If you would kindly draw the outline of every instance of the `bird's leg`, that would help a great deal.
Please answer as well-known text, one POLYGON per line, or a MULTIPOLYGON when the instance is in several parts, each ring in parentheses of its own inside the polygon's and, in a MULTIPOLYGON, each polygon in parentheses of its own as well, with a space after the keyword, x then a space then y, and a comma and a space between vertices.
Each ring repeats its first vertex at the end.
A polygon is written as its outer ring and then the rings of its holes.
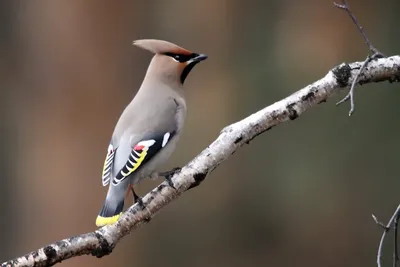
POLYGON ((141 208, 144 209, 145 207, 141 197, 138 196, 135 192, 133 186, 129 187, 131 188, 131 191, 133 195, 134 203, 138 203, 141 208))
POLYGON ((169 186, 175 189, 176 189, 174 185, 172 180, 171 179, 173 175, 180 172, 181 170, 181 168, 180 167, 176 167, 172 169, 172 170, 160 173, 159 174, 159 175, 164 177, 168 183, 169 186))

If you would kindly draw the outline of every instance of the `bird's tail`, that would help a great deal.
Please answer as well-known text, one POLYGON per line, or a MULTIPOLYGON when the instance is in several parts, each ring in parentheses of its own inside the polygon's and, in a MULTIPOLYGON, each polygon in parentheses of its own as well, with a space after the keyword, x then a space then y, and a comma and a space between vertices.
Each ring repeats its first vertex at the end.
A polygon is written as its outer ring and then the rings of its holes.
POLYGON ((96 226, 100 227, 111 224, 115 223, 119 218, 122 212, 124 204, 124 198, 121 199, 123 200, 118 200, 113 198, 111 199, 107 197, 101 210, 96 220, 96 226))

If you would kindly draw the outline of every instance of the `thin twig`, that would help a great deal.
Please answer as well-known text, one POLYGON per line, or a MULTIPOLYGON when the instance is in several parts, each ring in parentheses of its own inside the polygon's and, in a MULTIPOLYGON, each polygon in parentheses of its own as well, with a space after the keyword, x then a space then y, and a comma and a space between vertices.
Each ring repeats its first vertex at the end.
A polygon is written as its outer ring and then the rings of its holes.
POLYGON ((382 253, 384 240, 386 236, 387 233, 389 232, 392 225, 395 219, 399 216, 400 210, 400 205, 399 205, 389 221, 386 226, 378 221, 376 217, 377 216, 372 215, 373 218, 376 223, 384 228, 384 231, 381 238, 378 249, 377 258, 377 266, 379 267, 383 266, 381 265, 382 259, 382 253))
POLYGON ((372 213, 372 217, 376 224, 380 226, 385 230, 387 231, 389 230, 385 224, 378 220, 376 216, 373 214, 372 213))
POLYGON ((347 2, 347 0, 343 0, 343 4, 338 4, 334 2, 334 6, 340 9, 342 9, 346 11, 346 12, 351 18, 354 24, 356 25, 364 40, 366 45, 368 46, 370 51, 371 51, 372 55, 376 55, 376 57, 384 57, 384 55, 377 49, 376 49, 370 41, 365 32, 363 28, 358 21, 356 16, 354 15, 349 6, 347 2))
POLYGON ((394 240, 393 257, 393 267, 397 267, 398 265, 399 260, 398 251, 398 246, 397 242, 398 238, 398 223, 400 215, 400 211, 395 218, 394 223, 394 240))
POLYGON ((359 71, 356 75, 354 79, 350 88, 349 92, 343 99, 336 103, 336 105, 339 105, 349 100, 350 98, 351 103, 351 107, 349 112, 349 116, 351 116, 353 113, 355 109, 354 98, 354 89, 359 77, 364 70, 367 65, 371 60, 372 58, 368 55, 364 62, 359 71))
POLYGON ((365 42, 372 54, 371 57, 369 54, 360 70, 353 81, 348 94, 340 101, 335 104, 339 105, 349 100, 350 98, 351 103, 351 107, 349 113, 349 117, 353 114, 355 109, 354 98, 354 89, 359 77, 362 73, 368 64, 371 60, 384 57, 384 55, 374 47, 368 38, 363 28, 358 21, 356 17, 351 10, 348 4, 347 0, 342 0, 343 4, 338 4, 335 2, 333 3, 335 7, 346 11, 346 12, 350 17, 358 29, 362 36, 365 42))

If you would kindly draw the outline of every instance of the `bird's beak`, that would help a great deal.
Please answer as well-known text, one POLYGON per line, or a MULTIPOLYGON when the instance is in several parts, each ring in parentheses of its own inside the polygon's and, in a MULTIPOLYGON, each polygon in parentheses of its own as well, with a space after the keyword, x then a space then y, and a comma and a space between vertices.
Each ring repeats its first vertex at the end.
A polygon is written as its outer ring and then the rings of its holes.
POLYGON ((187 62, 188 65, 193 63, 197 63, 204 60, 208 58, 208 56, 204 54, 199 54, 199 55, 193 58, 188 61, 187 62))

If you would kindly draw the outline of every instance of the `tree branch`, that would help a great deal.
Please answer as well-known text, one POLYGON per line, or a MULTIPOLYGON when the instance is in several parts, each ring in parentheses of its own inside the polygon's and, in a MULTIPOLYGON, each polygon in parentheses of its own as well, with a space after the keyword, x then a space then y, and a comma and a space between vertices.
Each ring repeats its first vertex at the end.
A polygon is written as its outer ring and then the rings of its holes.
POLYGON ((350 117, 354 112, 355 108, 354 99, 354 92, 355 84, 357 83, 359 75, 361 75, 371 60, 384 57, 384 56, 380 51, 376 49, 370 41, 365 32, 363 27, 359 23, 356 17, 351 10, 347 1, 348 0, 342 0, 342 4, 338 4, 334 2, 334 6, 345 11, 350 17, 362 36, 372 55, 368 55, 365 60, 362 66, 359 70, 358 74, 353 80, 353 82, 350 87, 349 92, 343 99, 339 101, 336 105, 339 105, 349 100, 351 101, 349 115, 350 117))
MULTIPOLYGON (((138 205, 131 206, 120 218, 117 223, 103 227, 93 232, 61 240, 32 252, 26 255, 1 264, 1 266, 50 266, 67 259, 86 254, 100 257, 110 254, 120 239, 143 223, 148 221, 162 208, 186 191, 197 186, 220 164, 227 159, 242 146, 264 132, 281 123, 295 119, 308 110, 320 103, 324 102, 340 90, 352 84, 364 62, 356 62, 349 64, 343 63, 329 71, 326 76, 285 98, 257 112, 242 120, 228 126, 223 129, 217 139, 172 177, 176 190, 168 186, 165 181, 143 197, 143 202, 146 208, 142 210, 138 205)), ((400 55, 372 60, 368 66, 358 78, 357 83, 360 85, 373 82, 381 82, 385 81, 400 82, 400 55)))
POLYGON ((400 216, 400 212, 397 212, 397 214, 395 218, 393 223, 394 233, 394 238, 393 255, 393 267, 397 267, 398 265, 399 260, 398 251, 398 224, 400 216))
POLYGON ((400 205, 399 205, 393 214, 387 225, 386 225, 379 221, 378 220, 375 215, 372 214, 373 220, 374 218, 375 223, 382 227, 384 230, 379 245, 377 255, 377 266, 380 267, 382 266, 382 257, 383 245, 386 235, 390 230, 393 224, 395 233, 394 240, 393 262, 393 266, 395 267, 397 264, 398 259, 397 250, 397 225, 400 214, 400 205))

